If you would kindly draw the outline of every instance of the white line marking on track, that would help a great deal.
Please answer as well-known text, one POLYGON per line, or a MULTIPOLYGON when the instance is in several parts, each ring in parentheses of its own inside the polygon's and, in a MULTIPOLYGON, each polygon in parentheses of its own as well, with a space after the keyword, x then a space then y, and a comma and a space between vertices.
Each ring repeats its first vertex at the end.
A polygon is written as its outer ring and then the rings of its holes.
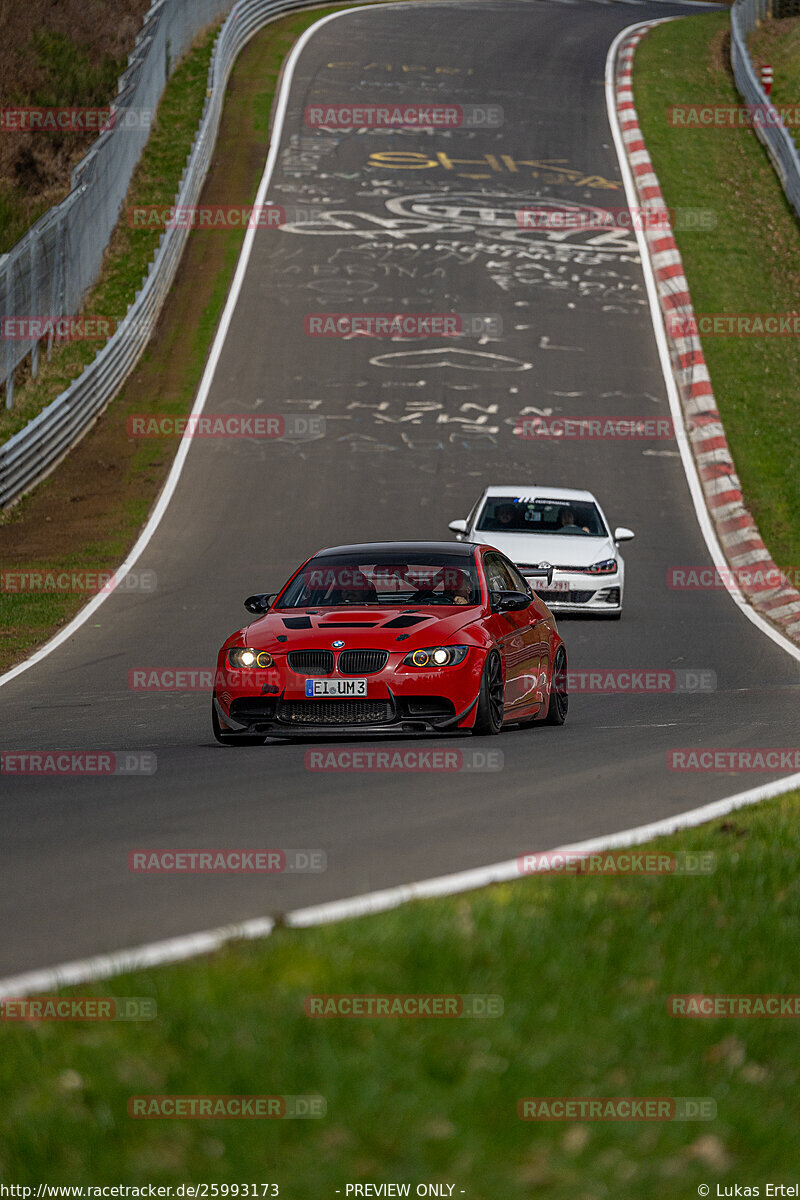
MULTIPOLYGON (((560 846, 548 851, 530 847, 516 858, 495 864, 301 909, 285 915, 285 924, 292 928, 302 928, 384 912, 411 901, 445 896, 522 878, 517 860, 524 853, 587 853, 635 845, 716 819, 736 810, 800 786, 800 773, 708 804, 700 808, 617 833, 560 846)), ((111 954, 96 956, 0 980, 0 998, 47 993, 55 988, 78 985, 149 967, 164 965, 211 952, 232 941, 265 937, 271 933, 274 923, 268 918, 259 918, 234 925, 145 945, 111 954)))

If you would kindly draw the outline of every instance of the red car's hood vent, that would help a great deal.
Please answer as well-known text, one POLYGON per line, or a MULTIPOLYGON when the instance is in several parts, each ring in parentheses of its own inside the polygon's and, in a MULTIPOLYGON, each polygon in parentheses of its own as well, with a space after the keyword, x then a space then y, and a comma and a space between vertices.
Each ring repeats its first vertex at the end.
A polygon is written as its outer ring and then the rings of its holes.
POLYGON ((257 648, 269 651, 279 648, 277 644, 292 641, 295 647, 329 649, 333 638, 345 638, 349 649, 374 649, 380 647, 384 629, 387 640, 449 637, 462 627, 475 621, 478 611, 476 606, 427 610, 423 604, 419 609, 408 610, 398 607, 379 612, 374 608, 350 612, 339 609, 310 611, 291 615, 285 612, 269 612, 248 627, 248 637, 257 648))
POLYGON ((377 622, 352 621, 330 621, 325 623, 325 628, 374 628, 377 622))
POLYGON ((435 619, 432 616, 414 613, 401 613, 384 622, 371 620, 356 620, 336 619, 340 614, 321 615, 316 614, 281 618, 284 626, 292 630, 319 628, 331 629, 338 628, 370 629, 379 625, 383 628, 408 628, 435 619), (316 621, 311 619, 316 616, 316 621))

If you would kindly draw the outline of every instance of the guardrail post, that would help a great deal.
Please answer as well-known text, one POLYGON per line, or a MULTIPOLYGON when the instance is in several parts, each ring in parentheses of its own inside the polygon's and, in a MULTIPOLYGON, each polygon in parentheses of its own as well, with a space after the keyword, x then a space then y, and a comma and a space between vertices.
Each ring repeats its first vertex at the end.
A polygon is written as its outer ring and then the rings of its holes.
MULTIPOLYGON (((39 266, 40 250, 38 233, 34 233, 30 240, 30 284, 29 293, 31 297, 31 316, 40 316, 40 285, 39 266)), ((39 341, 37 337, 33 343, 31 354, 31 371, 33 379, 37 377, 39 366, 39 341)))
MULTIPOLYGON (((61 219, 57 225, 55 254, 54 259, 54 269, 51 274, 52 284, 51 307, 51 314, 61 314, 64 310, 64 245, 65 241, 64 232, 64 223, 61 219)), ((47 359, 50 360, 54 338, 54 328, 51 322, 47 342, 47 359)))
MULTIPOLYGON (((6 393, 5 406, 7 410, 11 410, 13 406, 14 380, 15 364, 14 356, 8 339, 4 333, 3 342, 5 349, 5 383, 6 393)), ((9 314, 13 314, 15 310, 14 291, 14 266, 13 261, 9 259, 7 274, 7 290, 6 295, 9 314)))

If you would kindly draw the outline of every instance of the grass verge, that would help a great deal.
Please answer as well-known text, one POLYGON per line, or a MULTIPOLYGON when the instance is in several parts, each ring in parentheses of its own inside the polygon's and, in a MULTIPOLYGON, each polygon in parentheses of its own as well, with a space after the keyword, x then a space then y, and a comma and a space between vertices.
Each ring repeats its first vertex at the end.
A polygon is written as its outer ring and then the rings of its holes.
MULTIPOLYGON (((800 288, 800 229, 764 150, 753 132, 746 129, 671 127, 666 120, 669 105, 693 104, 730 106, 741 102, 729 68, 728 13, 709 13, 669 22, 652 30, 637 48, 633 74, 634 97, 646 143, 668 207, 709 208, 718 218, 714 230, 675 231, 697 316, 715 313, 797 313, 800 288)), ((797 382, 800 377, 800 346, 796 337, 701 337, 716 398, 747 504, 776 563, 785 571, 800 571, 800 407, 797 402, 797 382)))
MULTIPOLYGON (((190 411, 241 248, 243 230, 194 230, 154 336, 118 397, 49 479, 0 516, 0 560, 5 571, 45 573, 114 571, 132 546, 166 478, 177 444, 128 439, 125 419, 132 414, 182 416, 190 411)), ((267 26, 242 50, 231 77, 214 159, 199 203, 239 205, 253 201, 267 154, 269 115, 282 63, 297 37, 323 14, 345 6, 341 5, 290 16, 267 26)), ((127 203, 155 203, 162 180, 186 154, 196 125, 184 118, 190 111, 199 117, 211 43, 208 38, 173 76, 159 110, 159 130, 183 124, 186 143, 176 151, 159 140, 149 146, 127 203)), ((0 671, 18 662, 70 620, 88 599, 87 594, 47 591, 16 593, 0 590, 0 671)), ((99 286, 103 301, 94 298, 86 311, 118 312, 124 309, 125 288, 134 280, 138 284, 154 247, 153 234, 121 224, 114 237, 109 263, 99 286)), ((74 360, 54 386, 60 391, 78 367, 74 360)), ((175 190, 170 183, 162 188, 171 201, 175 190)), ((45 387, 45 368, 35 384, 45 387)), ((53 356, 52 373, 63 369, 53 356)), ((81 354, 78 343, 66 349, 81 354)))
POLYGON ((415 903, 379 916, 305 930, 278 929, 266 942, 239 944, 215 956, 72 990, 74 996, 151 996, 157 1001, 157 1019, 135 1024, 0 1024, 0 1077, 7 1100, 0 1108, 0 1177, 24 1184, 39 1182, 277 1182, 295 1200, 311 1200, 362 1181, 437 1182, 453 1183, 474 1200, 517 1200, 543 1188, 550 1200, 690 1196, 703 1184, 714 1185, 800 1181, 790 1130, 800 1118, 800 1021, 787 1019, 677 1019, 667 1015, 666 998, 675 993, 794 993, 800 930, 798 792, 651 844, 650 849, 715 852, 715 873, 691 876, 539 876, 448 899, 415 903), (151 1094, 321 1094, 328 1114, 319 1120, 133 1120, 126 1115, 129 1096, 151 1094), (307 994, 486 993, 503 996, 504 1014, 494 1019, 313 1019, 303 1013, 307 994), (710 1097, 717 1105, 716 1120, 699 1122, 523 1122, 516 1117, 519 1097, 710 1097))
MULTIPOLYGON (((800 16, 762 21, 753 31, 748 40, 748 50, 758 74, 761 65, 773 65, 774 77, 771 99, 775 106, 796 108, 800 94, 800 16)), ((796 144, 800 146, 800 130, 796 125, 789 128, 796 144)))

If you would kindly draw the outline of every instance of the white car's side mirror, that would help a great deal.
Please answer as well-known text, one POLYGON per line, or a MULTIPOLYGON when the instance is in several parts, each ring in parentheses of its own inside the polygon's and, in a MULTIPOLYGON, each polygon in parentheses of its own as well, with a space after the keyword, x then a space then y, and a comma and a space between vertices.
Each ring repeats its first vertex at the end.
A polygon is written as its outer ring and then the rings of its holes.
POLYGON ((634 532, 628 528, 624 527, 617 527, 614 532, 614 540, 618 543, 631 540, 635 537, 634 532))
POLYGON ((449 522, 448 528, 456 534, 466 534, 467 530, 467 524, 466 520, 460 519, 449 522))

